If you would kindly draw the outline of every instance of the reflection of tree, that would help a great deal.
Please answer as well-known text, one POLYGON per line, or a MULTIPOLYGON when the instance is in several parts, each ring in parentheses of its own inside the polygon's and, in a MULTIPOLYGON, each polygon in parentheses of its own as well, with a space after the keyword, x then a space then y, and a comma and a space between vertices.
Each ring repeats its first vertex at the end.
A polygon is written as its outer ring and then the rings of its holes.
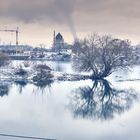
POLYGON ((0 96, 2 97, 6 95, 8 95, 9 91, 9 85, 5 84, 1 84, 0 82, 0 96))
POLYGON ((33 84, 37 87, 37 90, 35 90, 32 92, 38 93, 38 91, 42 91, 40 92, 45 93, 47 88, 48 89, 50 90, 51 86, 52 85, 54 81, 50 79, 47 80, 43 82, 37 82, 33 84))
POLYGON ((23 89, 23 87, 24 89, 27 84, 27 82, 23 80, 20 81, 15 81, 15 83, 19 88, 19 93, 22 93, 23 89))
POLYGON ((42 82, 36 82, 35 85, 40 88, 42 89, 47 87, 51 87, 51 85, 54 81, 50 79, 47 80, 42 82))
POLYGON ((126 110, 130 109, 131 105, 132 105, 133 101, 137 99, 137 96, 133 89, 127 90, 121 90, 113 88, 110 83, 106 80, 95 80, 92 87, 86 86, 88 87, 82 87, 76 90, 76 93, 71 97, 71 101, 70 106, 73 112, 75 117, 79 117, 91 119, 99 119, 104 120, 111 119, 113 118, 115 114, 120 114, 124 112, 126 110))
MULTIPOLYGON (((38 93, 40 90, 43 94, 44 93, 47 91, 45 90, 50 88, 52 83, 53 83, 53 80, 49 79, 51 80, 47 79, 49 80, 46 80, 42 82, 38 82, 32 83, 36 86, 34 87, 37 87, 36 91, 35 89, 32 91, 38 93)), ((15 83, 18 88, 19 93, 22 93, 23 90, 28 83, 27 81, 22 80, 20 81, 15 81, 15 83)))

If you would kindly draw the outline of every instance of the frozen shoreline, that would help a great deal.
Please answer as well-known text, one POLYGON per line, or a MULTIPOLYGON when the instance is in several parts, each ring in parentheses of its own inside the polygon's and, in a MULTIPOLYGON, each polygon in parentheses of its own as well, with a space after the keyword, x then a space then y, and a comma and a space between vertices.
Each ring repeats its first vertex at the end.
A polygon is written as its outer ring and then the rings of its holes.
MULTIPOLYGON (((0 83, 6 84, 8 83, 23 82, 36 84, 35 83, 33 80, 33 78, 36 74, 37 73, 33 70, 35 69, 29 68, 31 67, 27 68, 25 68, 23 69, 27 71, 27 75, 23 76, 17 75, 15 75, 14 71, 15 73, 16 68, 11 68, 5 67, 7 68, 1 68, 0 71, 1 75, 0 73, 0 83)), ((53 76, 52 78, 48 78, 48 79, 47 78, 46 76, 47 81, 46 79, 44 82, 50 81, 50 80, 55 82, 56 81, 77 81, 90 79, 90 76, 89 75, 77 74, 72 74, 61 72, 53 71, 52 69, 51 73, 53 76)), ((42 80, 41 78, 40 80, 42 80)))

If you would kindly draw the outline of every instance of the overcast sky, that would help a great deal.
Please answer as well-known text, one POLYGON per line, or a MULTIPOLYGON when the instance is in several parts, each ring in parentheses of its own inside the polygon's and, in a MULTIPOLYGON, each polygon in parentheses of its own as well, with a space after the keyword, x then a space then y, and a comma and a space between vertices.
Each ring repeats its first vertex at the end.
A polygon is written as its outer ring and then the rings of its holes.
MULTIPOLYGON (((20 32, 20 43, 35 45, 42 43, 50 45, 53 39, 53 31, 56 30, 56 33, 61 32, 64 37, 65 41, 71 43, 76 36, 79 38, 84 38, 85 36, 94 32, 101 34, 108 34, 117 37, 125 39, 130 39, 134 43, 140 43, 140 1, 136 0, 0 0, 0 29, 5 29, 5 27, 12 29, 19 26, 20 32)), ((15 38, 14 34, 8 33, 4 33, 0 33, 1 42, 5 41, 14 43, 15 38)))

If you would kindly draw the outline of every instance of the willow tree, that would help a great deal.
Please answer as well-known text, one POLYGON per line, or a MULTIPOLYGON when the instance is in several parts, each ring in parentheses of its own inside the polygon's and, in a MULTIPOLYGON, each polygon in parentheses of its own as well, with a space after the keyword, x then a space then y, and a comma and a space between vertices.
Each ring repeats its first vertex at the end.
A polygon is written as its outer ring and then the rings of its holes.
POLYGON ((132 55, 134 55, 132 49, 130 42, 127 40, 122 40, 113 38, 110 36, 100 36, 96 34, 95 34, 91 36, 90 37, 83 40, 77 40, 74 44, 73 48, 75 48, 74 52, 75 54, 74 60, 73 63, 75 68, 80 71, 87 71, 92 72, 91 77, 93 79, 100 79, 108 76, 118 69, 125 69, 135 63, 135 60, 132 60, 132 55))

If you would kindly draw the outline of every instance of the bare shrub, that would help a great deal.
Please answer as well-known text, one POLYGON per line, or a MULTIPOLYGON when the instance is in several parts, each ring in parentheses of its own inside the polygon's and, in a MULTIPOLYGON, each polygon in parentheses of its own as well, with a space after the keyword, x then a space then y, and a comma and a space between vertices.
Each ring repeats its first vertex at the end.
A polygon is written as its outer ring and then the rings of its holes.
POLYGON ((53 75, 51 73, 51 68, 45 64, 39 64, 35 66, 34 69, 36 70, 36 74, 33 78, 33 81, 36 82, 37 85, 42 85, 40 86, 44 85, 47 85, 48 83, 48 81, 49 83, 51 79, 52 81, 53 75))

